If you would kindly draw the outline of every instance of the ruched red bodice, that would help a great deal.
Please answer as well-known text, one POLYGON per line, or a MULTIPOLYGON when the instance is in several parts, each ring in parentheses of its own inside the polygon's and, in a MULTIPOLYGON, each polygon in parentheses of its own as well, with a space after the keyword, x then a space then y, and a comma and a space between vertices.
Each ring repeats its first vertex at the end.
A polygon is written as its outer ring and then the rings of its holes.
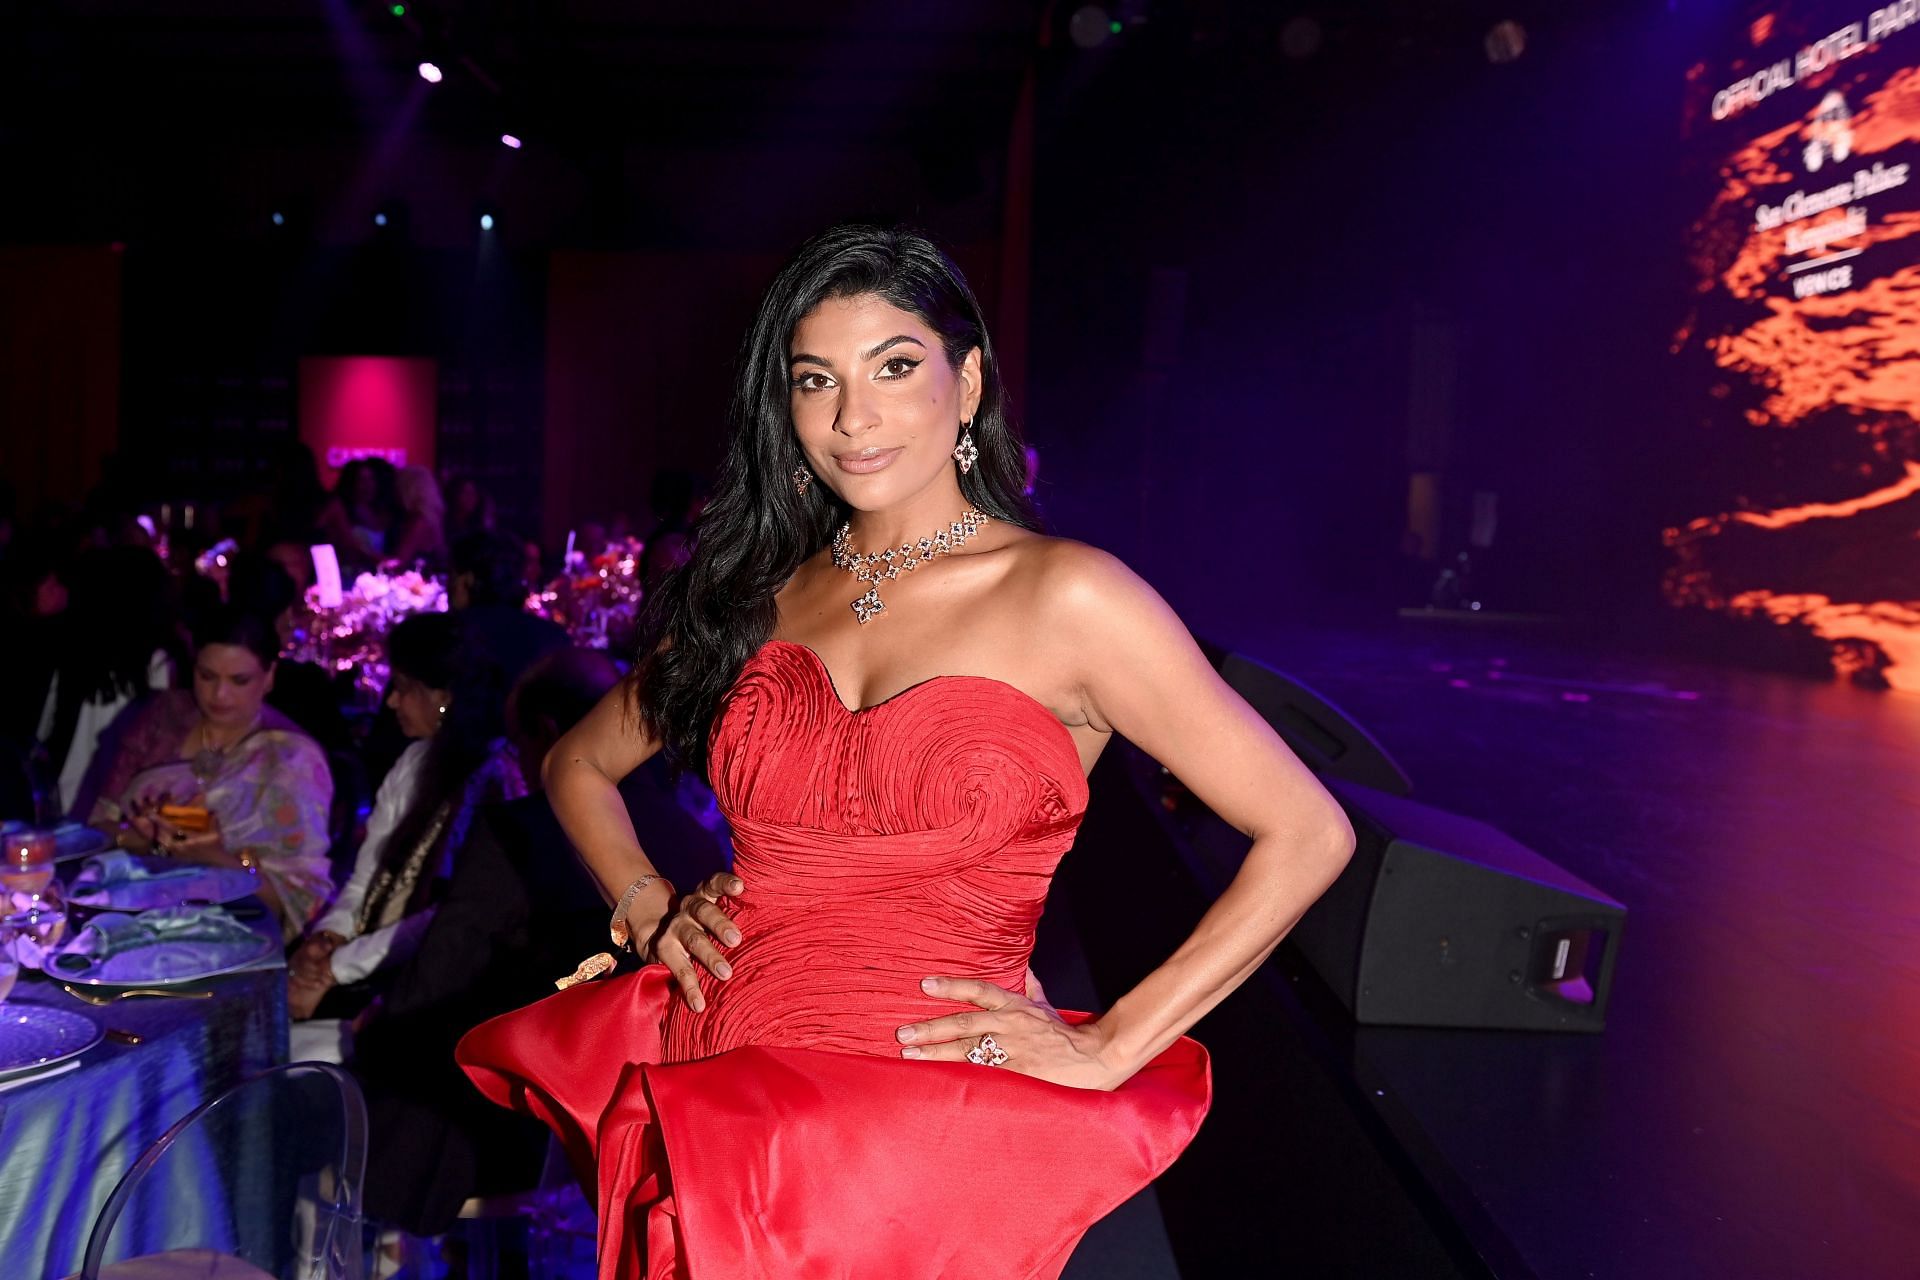
POLYGON ((1020 991, 1050 879, 1086 808, 1087 788, 1072 736, 1043 705, 1001 681, 941 675, 858 712, 844 706, 821 659, 806 646, 773 640, 748 662, 718 715, 709 746, 712 787, 732 828, 743 895, 726 903, 742 934, 727 983, 705 976, 706 1010, 696 1013, 672 995, 663 968, 575 988, 475 1029, 459 1057, 483 1093, 552 1122, 582 1170, 597 1166, 603 1278, 797 1276, 1055 1276, 1084 1229, 1169 1164, 1205 1115, 1208 1093, 1205 1053, 1184 1039, 1114 1093, 1068 1090, 1002 1069, 900 1060, 897 1027, 958 1010, 919 991, 926 975, 978 977, 1020 991), (929 1217, 930 1197, 976 1202, 985 1194, 1004 1207, 987 1231, 973 1214, 929 1217), (991 1190, 976 1180, 984 1151, 997 1168, 991 1190))
POLYGON ((851 713, 842 705, 819 658, 805 646, 775 641, 750 665, 730 695, 711 742, 712 785, 732 828, 743 896, 728 904, 744 941, 727 955, 735 976, 726 983, 707 978, 705 1012, 674 1004, 664 1028, 667 1061, 695 1058, 750 1044, 795 1046, 898 1057, 897 1027, 954 1010, 919 991, 925 975, 967 975, 1020 990, 1051 875, 1086 807, 1087 788, 1073 740, 1058 719, 1032 699, 992 680, 947 676, 917 685, 871 708, 851 713))

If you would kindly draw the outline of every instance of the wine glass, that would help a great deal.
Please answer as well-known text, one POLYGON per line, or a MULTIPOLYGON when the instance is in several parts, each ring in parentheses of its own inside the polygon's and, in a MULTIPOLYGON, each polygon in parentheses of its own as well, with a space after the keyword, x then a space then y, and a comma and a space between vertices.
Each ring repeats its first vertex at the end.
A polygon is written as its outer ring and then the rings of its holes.
POLYGON ((4 922, 0 922, 0 1003, 4 1002, 10 994, 18 977, 19 963, 14 954, 15 936, 13 932, 4 922))
POLYGON ((0 847, 0 890, 10 893, 38 894, 52 883, 57 845, 53 831, 26 828, 6 833, 0 847))
POLYGON ((37 965, 42 954, 58 944, 64 936, 68 922, 64 899, 54 878, 55 839, 51 831, 29 830, 7 834, 0 856, 0 915, 8 932, 6 947, 10 960, 37 965))

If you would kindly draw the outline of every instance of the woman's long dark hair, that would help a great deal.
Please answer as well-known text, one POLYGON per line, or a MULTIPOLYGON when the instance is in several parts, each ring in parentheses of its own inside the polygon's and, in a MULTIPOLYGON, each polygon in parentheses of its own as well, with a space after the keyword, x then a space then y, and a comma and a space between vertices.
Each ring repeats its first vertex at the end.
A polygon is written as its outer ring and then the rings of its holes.
MULTIPOLYGON (((446 805, 459 806, 469 780, 488 761, 495 743, 505 734, 503 681, 498 666, 464 634, 461 616, 449 613, 418 613, 397 624, 388 635, 389 666, 431 688, 447 689, 452 695, 442 723, 429 740, 408 803, 382 851, 380 867, 397 876, 420 843, 432 835, 446 805)), ((409 915, 427 904, 435 887, 433 874, 423 873, 412 887, 407 908, 409 915)))
POLYGON ((949 364, 957 369, 972 349, 980 350, 981 395, 971 428, 980 458, 958 482, 968 503, 997 519, 1033 529, 1037 522, 1026 495, 1024 447, 1008 414, 998 363, 977 301, 959 269, 927 237, 910 231, 849 224, 832 228, 805 244, 769 286, 742 347, 730 415, 730 445, 711 499, 697 523, 692 560, 669 577, 649 600, 632 687, 638 712, 677 763, 705 775, 708 732, 720 703, 749 658, 770 638, 777 620, 774 596, 801 564, 825 545, 850 511, 823 483, 796 495, 790 475, 805 462, 790 417, 790 342, 797 322, 825 300, 871 294, 922 319, 939 334, 949 364))
POLYGON ((144 547, 118 546, 82 551, 65 575, 70 592, 58 669, 59 681, 52 732, 45 744, 56 765, 64 760, 71 747, 82 705, 149 693, 149 670, 156 652, 163 652, 173 665, 176 683, 187 683, 186 652, 178 601, 171 575, 155 553, 144 547))

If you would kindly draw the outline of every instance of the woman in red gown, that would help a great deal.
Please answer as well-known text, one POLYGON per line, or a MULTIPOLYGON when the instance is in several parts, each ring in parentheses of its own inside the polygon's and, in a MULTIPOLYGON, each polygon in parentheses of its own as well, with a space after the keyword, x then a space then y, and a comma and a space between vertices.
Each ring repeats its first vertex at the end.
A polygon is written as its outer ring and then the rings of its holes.
POLYGON ((1161 598, 1109 555, 1037 532, 1023 492, 1025 468, 978 305, 957 269, 923 237, 850 225, 812 240, 772 283, 748 337, 733 407, 732 446, 690 562, 653 596, 647 661, 549 755, 544 769, 555 813, 616 906, 616 926, 651 963, 633 975, 580 985, 475 1029, 460 1046, 461 1063, 485 1093, 551 1123, 598 1197, 601 1278, 1056 1276, 1086 1227, 1159 1174, 1188 1143, 1209 1105, 1207 1058, 1183 1032, 1254 971, 1347 861, 1353 836, 1339 808, 1254 712, 1223 684, 1161 598), (1254 841, 1245 865, 1182 948, 1101 1016, 1056 1012, 1031 980, 1027 961, 1051 876, 1085 812, 1087 771, 1116 732, 1147 750, 1254 841), (654 873, 615 788, 618 780, 662 748, 706 775, 734 831, 734 871, 681 894, 654 873))

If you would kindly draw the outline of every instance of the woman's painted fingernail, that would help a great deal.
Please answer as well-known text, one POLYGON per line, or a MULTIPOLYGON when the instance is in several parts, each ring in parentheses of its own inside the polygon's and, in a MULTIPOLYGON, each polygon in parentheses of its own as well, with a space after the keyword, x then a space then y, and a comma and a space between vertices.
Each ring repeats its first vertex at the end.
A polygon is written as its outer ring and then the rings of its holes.
POLYGON ((912 1059, 921 1057, 921 1051, 918 1047, 909 1046, 902 1049, 901 1055, 904 1058, 912 1059))

